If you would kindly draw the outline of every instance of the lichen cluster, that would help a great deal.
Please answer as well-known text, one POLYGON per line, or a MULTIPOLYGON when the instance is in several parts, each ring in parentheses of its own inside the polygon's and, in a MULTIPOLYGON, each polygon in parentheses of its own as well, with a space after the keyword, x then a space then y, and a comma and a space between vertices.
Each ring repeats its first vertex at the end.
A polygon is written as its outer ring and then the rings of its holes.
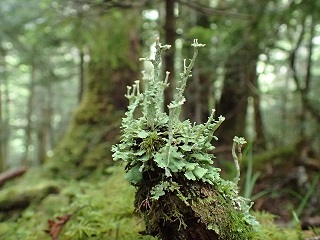
POLYGON ((252 233, 258 228, 258 223, 249 212, 251 205, 250 201, 238 195, 237 181, 228 181, 221 178, 219 173, 220 169, 214 166, 214 155, 209 152, 214 149, 212 141, 217 139, 213 134, 225 118, 221 116, 214 120, 214 110, 205 124, 193 124, 188 120, 180 121, 181 107, 185 101, 183 93, 200 47, 205 47, 195 39, 192 45, 194 52, 189 64, 184 61, 184 67, 179 79, 174 100, 168 105, 169 115, 163 111, 163 92, 168 85, 167 81, 169 73, 167 72, 164 81, 160 80, 160 71, 161 53, 170 48, 170 45, 162 45, 157 38, 155 59, 144 58, 140 60, 151 61, 154 67, 154 73, 151 79, 145 73, 142 78, 143 82, 136 81, 132 87, 128 87, 126 96, 129 100, 128 110, 122 124, 122 131, 120 144, 113 146, 113 159, 126 162, 126 179, 137 188, 135 199, 135 208, 142 213, 146 223, 146 233, 165 239, 174 239, 169 237, 175 234, 175 239, 251 239, 252 233), (137 114, 139 110, 143 113, 137 114))

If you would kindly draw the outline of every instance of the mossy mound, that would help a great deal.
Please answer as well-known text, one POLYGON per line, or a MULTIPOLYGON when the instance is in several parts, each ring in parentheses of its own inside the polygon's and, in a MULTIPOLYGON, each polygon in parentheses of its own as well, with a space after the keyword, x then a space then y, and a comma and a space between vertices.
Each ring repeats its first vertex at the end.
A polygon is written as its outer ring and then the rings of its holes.
POLYGON ((134 188, 127 183, 124 179, 124 173, 121 167, 114 166, 107 169, 107 174, 96 173, 92 172, 90 177, 80 181, 52 180, 45 179, 41 174, 29 173, 22 180, 8 186, 0 192, 0 198, 7 201, 22 194, 30 197, 29 205, 11 212, 11 216, 9 219, 7 210, 0 212, 7 217, 0 222, 0 239, 13 240, 21 239, 26 240, 37 240, 50 239, 46 232, 49 219, 55 220, 59 217, 68 214, 72 215, 70 219, 63 227, 59 240, 78 240, 91 239, 104 240, 114 239, 149 240, 156 239, 151 236, 143 236, 138 233, 144 230, 144 224, 140 217, 135 214, 133 206, 134 192, 134 188), (45 191, 54 187, 60 191, 45 191))

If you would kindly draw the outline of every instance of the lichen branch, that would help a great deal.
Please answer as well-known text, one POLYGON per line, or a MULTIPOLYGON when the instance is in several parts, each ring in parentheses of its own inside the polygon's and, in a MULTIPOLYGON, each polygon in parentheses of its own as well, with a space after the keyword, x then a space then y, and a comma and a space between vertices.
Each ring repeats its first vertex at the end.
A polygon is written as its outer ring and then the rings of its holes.
POLYGON ((238 184, 238 183, 240 179, 240 163, 242 159, 242 153, 241 149, 243 145, 247 143, 243 137, 239 137, 235 136, 233 140, 232 153, 232 154, 236 168, 237 173, 236 176, 233 181, 237 186, 238 184), (238 154, 238 156, 236 152, 236 148, 237 148, 238 154))

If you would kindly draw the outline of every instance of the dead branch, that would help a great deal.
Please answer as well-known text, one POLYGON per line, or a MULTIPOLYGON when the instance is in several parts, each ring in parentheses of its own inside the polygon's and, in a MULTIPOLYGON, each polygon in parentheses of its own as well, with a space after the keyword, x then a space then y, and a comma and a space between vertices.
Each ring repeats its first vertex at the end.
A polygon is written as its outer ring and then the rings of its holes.
POLYGON ((7 181, 20 176, 24 174, 27 170, 27 168, 26 166, 22 166, 11 170, 6 171, 0 174, 0 186, 1 186, 7 181))
POLYGON ((251 18, 250 14, 235 12, 229 9, 216 9, 206 5, 202 4, 197 1, 181 0, 177 0, 177 2, 188 7, 197 11, 203 14, 208 15, 214 15, 231 17, 245 19, 249 19, 251 18))

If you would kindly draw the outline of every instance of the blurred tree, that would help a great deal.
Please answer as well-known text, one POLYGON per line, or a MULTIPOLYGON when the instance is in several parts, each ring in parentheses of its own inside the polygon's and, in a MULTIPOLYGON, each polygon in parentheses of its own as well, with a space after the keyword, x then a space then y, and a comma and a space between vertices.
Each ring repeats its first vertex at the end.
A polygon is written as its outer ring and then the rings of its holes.
MULTIPOLYGON (((71 82, 74 74, 72 64, 73 59, 69 56, 67 61, 65 52, 62 54, 61 49, 65 47, 61 43, 61 38, 57 32, 53 30, 48 21, 49 17, 43 13, 48 13, 49 7, 36 0, 26 2, 14 1, 2 1, 0 18, 1 23, 0 32, 0 41, 3 59, 1 63, 3 71, 1 85, 4 89, 3 93, 6 104, 4 105, 6 124, 1 132, 2 134, 11 132, 11 136, 6 134, 7 143, 11 141, 9 145, 10 149, 9 153, 5 158, 6 165, 11 166, 19 164, 19 161, 26 165, 33 165, 43 161, 43 158, 54 146, 53 144, 44 143, 45 148, 39 147, 36 137, 37 130, 43 116, 38 110, 39 106, 47 99, 46 93, 40 97, 42 88, 51 87, 54 89, 63 82, 67 75, 71 82), (68 72, 64 72, 63 67, 68 68, 68 72), (38 149, 42 154, 37 154, 38 149), (9 86, 12 90, 9 94, 9 86), (39 158, 40 155, 44 156, 39 158)), ((49 126, 46 131, 44 139, 48 142, 54 143, 54 135, 52 129, 58 130, 59 126, 52 120, 56 117, 59 119, 70 118, 65 114, 53 110, 48 112, 52 115, 47 117, 45 125, 49 126)), ((59 93, 51 97, 49 102, 53 106, 59 93)))
MULTIPOLYGON (((217 61, 215 61, 215 56, 210 55, 216 47, 212 46, 213 31, 210 27, 211 22, 209 16, 201 13, 190 8, 181 8, 185 11, 181 14, 183 18, 189 17, 189 22, 184 24, 183 28, 187 29, 185 39, 186 42, 190 42, 194 39, 198 39, 202 42, 206 44, 206 48, 208 48, 208 54, 203 54, 197 58, 199 58, 194 67, 193 72, 186 89, 186 96, 187 100, 184 106, 184 116, 194 122, 201 123, 206 122, 209 115, 213 108, 214 97, 213 88, 216 76, 215 72, 218 66, 217 61)), ((183 47, 189 50, 188 47, 183 47)))
POLYGON ((10 131, 9 130, 9 101, 8 103, 9 96, 8 83, 7 70, 7 66, 6 61, 5 59, 7 55, 6 50, 2 45, 2 42, 0 38, 0 65, 1 69, 0 94, 0 172, 2 172, 6 167, 6 161, 8 149, 10 131))
MULTIPOLYGON (((317 104, 317 100, 311 97, 311 89, 313 77, 313 73, 312 68, 314 64, 313 57, 315 49, 314 40, 316 36, 316 25, 319 24, 320 19, 318 15, 318 12, 320 8, 320 4, 316 3, 312 4, 302 3, 298 4, 294 4, 287 10, 291 13, 299 14, 294 23, 288 26, 299 32, 297 38, 290 38, 293 40, 292 44, 293 46, 291 51, 289 51, 289 60, 294 82, 297 90, 300 95, 301 102, 300 129, 299 134, 302 136, 306 136, 306 125, 307 113, 310 113, 319 123, 320 119, 320 113, 317 104), (304 62, 304 68, 301 69, 299 62, 304 62), (306 53, 301 56, 298 52, 304 50, 306 53)), ((289 30, 287 34, 291 34, 289 30)))
POLYGON ((175 11, 176 7, 175 0, 165 0, 165 19, 164 30, 165 38, 164 42, 167 44, 171 45, 171 51, 167 51, 164 58, 164 65, 163 69, 170 72, 170 74, 168 78, 168 82, 170 83, 169 87, 166 89, 165 94, 165 106, 167 106, 173 99, 172 92, 173 94, 173 89, 175 85, 174 81, 175 75, 175 46, 177 37, 176 34, 176 22, 175 11))
POLYGON ((267 5, 272 1, 248 1, 240 3, 235 1, 228 8, 232 8, 236 7, 237 11, 242 14, 240 21, 236 18, 229 20, 227 19, 222 23, 224 27, 230 27, 229 33, 225 40, 229 46, 229 50, 225 62, 225 72, 221 97, 217 106, 217 113, 226 117, 226 121, 220 130, 220 139, 226 143, 231 144, 234 135, 245 136, 247 111, 248 107, 248 100, 250 96, 253 98, 255 138, 255 143, 263 147, 265 138, 260 106, 260 89, 258 85, 257 64, 260 55, 270 40, 266 36, 271 34, 275 29, 276 22, 267 23, 272 15, 267 5))
POLYGON ((80 105, 73 117, 71 125, 64 137, 56 149, 52 158, 48 162, 49 166, 60 174, 66 177, 74 176, 81 177, 89 170, 112 164, 111 153, 111 145, 116 141, 122 112, 126 109, 127 103, 124 97, 127 89, 126 86, 136 79, 138 74, 139 44, 138 32, 140 15, 138 11, 134 9, 122 12, 115 9, 110 9, 105 5, 97 7, 97 5, 90 6, 85 4, 81 5, 74 4, 61 6, 63 11, 69 11, 77 13, 76 16, 69 15, 67 24, 73 28, 73 37, 77 45, 87 49, 90 60, 87 67, 87 74, 83 94, 80 105), (80 19, 78 14, 84 11, 88 11, 80 19))

